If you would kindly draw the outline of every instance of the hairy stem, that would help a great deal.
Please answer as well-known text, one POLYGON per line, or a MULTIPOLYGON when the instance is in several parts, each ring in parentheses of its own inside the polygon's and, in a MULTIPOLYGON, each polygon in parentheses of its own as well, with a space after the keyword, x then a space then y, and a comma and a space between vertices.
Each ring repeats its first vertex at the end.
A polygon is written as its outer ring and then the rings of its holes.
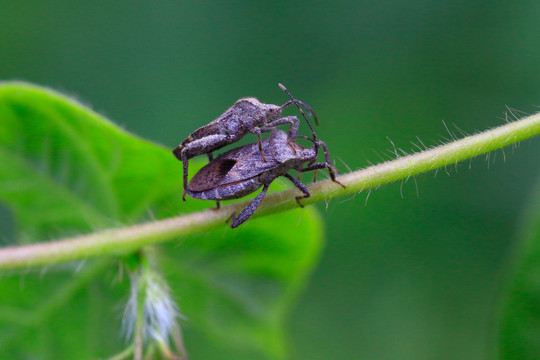
MULTIPOLYGON (((156 243, 202 231, 219 226, 226 226, 225 222, 233 212, 237 213, 246 206, 246 201, 223 207, 220 211, 209 210, 147 223, 49 242, 0 249, 0 269, 13 269, 52 264, 97 256, 126 254, 145 245, 156 243)), ((316 183, 308 186, 312 196, 302 201, 305 205, 361 191, 437 169, 496 150, 540 134, 540 113, 539 113, 499 127, 415 154, 401 157, 396 153, 397 159, 338 177, 338 180, 347 187, 341 187, 329 180, 316 183)), ((254 217, 266 215, 287 210, 297 206, 295 198, 298 194, 295 188, 267 196, 254 217)))

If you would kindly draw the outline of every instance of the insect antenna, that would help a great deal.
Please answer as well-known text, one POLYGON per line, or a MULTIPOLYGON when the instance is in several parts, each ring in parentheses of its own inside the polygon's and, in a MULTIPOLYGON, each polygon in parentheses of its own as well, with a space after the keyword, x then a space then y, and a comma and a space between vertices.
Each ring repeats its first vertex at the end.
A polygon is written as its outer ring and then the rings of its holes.
POLYGON ((313 117, 315 121, 317 126, 319 126, 319 122, 317 117, 315 113, 311 107, 307 104, 302 101, 297 99, 293 99, 288 101, 280 107, 282 109, 292 104, 296 104, 298 107, 298 104, 302 105, 307 112, 308 116, 312 116, 313 117))
MULTIPOLYGON (((311 107, 311 106, 304 102, 300 100, 296 99, 292 99, 293 100, 290 100, 281 107, 283 108, 293 103, 298 106, 298 104, 302 105, 307 112, 308 116, 312 116, 314 119, 317 126, 319 126, 319 123, 318 118, 316 114, 311 107)), ((292 98, 292 97, 289 92, 289 96, 292 98)))
POLYGON ((314 145, 317 141, 317 140, 304 135, 296 135, 295 138, 302 138, 310 141, 314 143, 314 145))
MULTIPOLYGON (((317 154, 318 151, 319 141, 316 140, 304 135, 296 135, 295 138, 302 138, 310 141, 314 143, 314 147, 317 154)), ((316 158, 315 158, 308 162, 308 167, 316 162, 316 158)), ((314 182, 316 182, 317 176, 317 170, 314 170, 314 182)), ((300 178, 300 174, 299 172, 299 176, 300 178)))
POLYGON ((278 83, 278 85, 282 90, 288 94, 291 99, 291 101, 286 103, 282 107, 288 106, 290 103, 294 103, 302 114, 306 121, 309 127, 312 132, 313 138, 316 142, 317 138, 317 137, 315 132, 311 124, 308 119, 308 118, 299 104, 303 105, 314 118, 316 122, 317 126, 318 124, 318 120, 311 108, 306 104, 294 98, 291 94, 285 87, 285 86, 280 83, 278 83))

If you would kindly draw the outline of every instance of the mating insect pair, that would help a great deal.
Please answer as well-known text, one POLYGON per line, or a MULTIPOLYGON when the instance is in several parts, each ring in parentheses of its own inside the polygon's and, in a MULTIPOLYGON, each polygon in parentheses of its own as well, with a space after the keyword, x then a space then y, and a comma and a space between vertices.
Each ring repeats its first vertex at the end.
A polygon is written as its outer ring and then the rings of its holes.
POLYGON ((295 197, 301 207, 300 199, 309 197, 310 193, 306 186, 287 172, 292 169, 302 172, 328 168, 332 180, 342 186, 335 178, 336 169, 331 165, 326 143, 318 140, 310 123, 300 105, 316 118, 309 106, 291 96, 281 83, 280 87, 292 98, 282 106, 261 103, 253 98, 240 99, 220 117, 209 124, 196 130, 173 151, 176 157, 184 163, 184 193, 199 199, 219 201, 223 200, 239 198, 248 195, 263 186, 263 190, 257 196, 232 222, 231 227, 235 228, 247 220, 255 211, 264 197, 271 182, 279 176, 286 176, 304 195, 295 197), (299 119, 295 116, 279 118, 284 107, 294 104, 300 109, 312 132, 312 137, 298 135, 299 119), (224 153, 214 160, 211 155, 212 151, 239 140, 249 132, 258 135, 258 142, 243 146, 224 153), (209 155, 210 163, 204 167, 187 183, 188 158, 205 153, 209 155), (295 140, 301 137, 312 142, 314 146, 306 149, 295 140), (316 162, 319 148, 323 148, 326 162, 316 162), (288 133, 276 129, 277 125, 290 124, 288 133), (261 140, 260 134, 267 131, 273 131, 269 138, 261 140), (309 165, 304 167, 305 162, 309 165))

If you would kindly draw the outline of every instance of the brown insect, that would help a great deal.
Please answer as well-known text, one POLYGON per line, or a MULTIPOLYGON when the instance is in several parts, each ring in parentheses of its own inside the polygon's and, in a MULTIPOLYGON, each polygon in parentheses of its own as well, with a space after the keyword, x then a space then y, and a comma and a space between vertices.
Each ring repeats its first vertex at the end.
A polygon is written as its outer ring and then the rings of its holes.
MULTIPOLYGON (((174 155, 183 163, 183 172, 184 202, 188 180, 188 160, 196 155, 208 154, 209 160, 212 161, 212 152, 227 145, 238 141, 248 133, 256 134, 258 138, 258 148, 264 162, 266 162, 266 156, 261 138, 261 133, 273 130, 277 125, 290 124, 289 133, 296 133, 299 123, 297 116, 281 117, 283 109, 293 104, 297 105, 302 112, 300 105, 306 109, 309 115, 313 116, 318 125, 318 120, 309 106, 300 100, 294 99, 283 85, 279 84, 282 89, 292 98, 282 105, 265 104, 254 98, 244 98, 239 100, 219 117, 210 123, 196 130, 173 150, 174 155)), ((312 128, 306 116, 307 123, 312 128)))
POLYGON ((288 134, 283 131, 275 129, 269 138, 262 141, 262 147, 266 161, 264 159, 258 143, 254 143, 231 150, 219 156, 196 173, 187 187, 186 193, 195 198, 206 200, 217 200, 219 209, 219 201, 223 200, 240 198, 253 192, 263 186, 263 190, 252 201, 237 217, 233 217, 231 227, 236 228, 253 215, 263 199, 271 183, 279 176, 284 176, 292 182, 304 195, 295 197, 300 207, 303 207, 299 200, 310 197, 310 193, 306 186, 287 172, 292 169, 302 172, 311 171, 328 167, 332 181, 344 187, 335 177, 337 171, 331 164, 329 154, 325 143, 302 135, 288 134), (313 146, 306 149, 295 140, 300 137, 313 141, 313 146), (316 162, 319 148, 324 148, 325 162, 316 162), (305 162, 309 165, 304 167, 305 162))

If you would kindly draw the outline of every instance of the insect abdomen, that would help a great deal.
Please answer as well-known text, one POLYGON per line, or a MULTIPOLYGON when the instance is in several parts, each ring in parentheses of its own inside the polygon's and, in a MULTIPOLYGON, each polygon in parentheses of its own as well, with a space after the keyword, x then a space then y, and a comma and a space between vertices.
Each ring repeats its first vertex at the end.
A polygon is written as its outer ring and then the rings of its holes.
POLYGON ((257 190, 262 184, 258 178, 258 175, 250 179, 246 179, 237 183, 233 183, 226 185, 203 191, 190 191, 188 188, 188 194, 194 198, 206 200, 223 200, 240 198, 249 194, 257 190))

